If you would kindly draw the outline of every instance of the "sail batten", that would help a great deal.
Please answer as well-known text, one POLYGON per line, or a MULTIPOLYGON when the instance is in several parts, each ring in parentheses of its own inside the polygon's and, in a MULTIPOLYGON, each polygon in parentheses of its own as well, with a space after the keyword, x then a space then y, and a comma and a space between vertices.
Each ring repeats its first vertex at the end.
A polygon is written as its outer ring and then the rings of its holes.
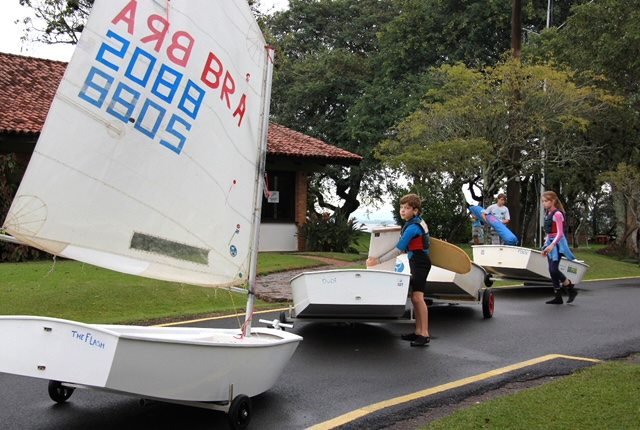
POLYGON ((246 281, 254 242, 251 229, 255 219, 255 186, 260 174, 264 128, 263 103, 269 89, 262 81, 267 65, 264 38, 244 1, 212 2, 205 0, 176 0, 170 2, 113 0, 96 3, 55 97, 32 158, 3 227, 17 239, 56 254, 126 273, 198 285, 225 286, 246 281))

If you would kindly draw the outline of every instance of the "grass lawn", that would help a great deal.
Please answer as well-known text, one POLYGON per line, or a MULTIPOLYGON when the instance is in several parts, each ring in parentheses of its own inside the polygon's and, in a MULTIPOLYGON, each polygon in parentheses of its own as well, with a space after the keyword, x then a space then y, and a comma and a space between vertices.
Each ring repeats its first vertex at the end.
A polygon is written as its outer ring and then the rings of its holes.
POLYGON ((596 365, 579 371, 572 375, 541 386, 478 404, 431 423, 422 429, 426 430, 453 429, 459 430, 472 429, 624 429, 637 429, 640 425, 640 364, 616 361, 596 365))
POLYGON ((46 262, 4 263, 0 265, 0 314, 24 314, 57 317, 91 323, 125 323, 215 312, 243 311, 246 299, 244 295, 231 293, 225 290, 182 285, 122 274, 73 261, 46 262))
MULTIPOLYGON (((206 314, 218 314, 240 312, 244 310, 246 297, 242 294, 232 293, 226 290, 199 287, 159 281, 118 273, 73 261, 61 260, 24 263, 0 263, 0 315, 26 314, 57 317, 91 323, 127 323, 196 316, 206 314)), ((356 244, 360 254, 322 253, 290 253, 268 252, 259 254, 258 274, 263 275, 280 271, 318 266, 324 263, 312 257, 323 257, 358 263, 365 259, 369 243, 369 234, 363 233, 356 244)), ((640 276, 640 267, 635 264, 600 255, 595 252, 597 248, 581 248, 576 251, 576 256, 591 265, 585 279, 640 276)), ((256 309, 266 309, 279 306, 257 300, 256 309)), ((514 282, 498 281, 495 286, 508 285, 514 282)), ((463 245, 464 249, 471 255, 471 246, 463 245)))

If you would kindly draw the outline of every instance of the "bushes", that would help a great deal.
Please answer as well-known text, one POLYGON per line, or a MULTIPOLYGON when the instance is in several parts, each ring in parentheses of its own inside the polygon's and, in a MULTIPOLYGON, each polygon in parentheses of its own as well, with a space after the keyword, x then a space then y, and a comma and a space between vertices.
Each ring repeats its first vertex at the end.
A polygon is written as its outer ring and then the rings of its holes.
MULTIPOLYGON (((17 158, 15 154, 0 154, 0 222, 3 222, 9 210, 12 201, 18 187, 19 180, 23 170, 18 163, 17 158)), ((30 247, 24 245, 16 245, 11 243, 0 241, 0 262, 17 262, 38 259, 47 254, 30 247)))
POLYGON ((326 214, 320 215, 313 213, 307 220, 306 224, 300 229, 300 235, 304 238, 307 251, 327 252, 358 253, 358 251, 353 245, 358 238, 360 231, 357 221, 353 218, 347 220, 345 217, 326 214))

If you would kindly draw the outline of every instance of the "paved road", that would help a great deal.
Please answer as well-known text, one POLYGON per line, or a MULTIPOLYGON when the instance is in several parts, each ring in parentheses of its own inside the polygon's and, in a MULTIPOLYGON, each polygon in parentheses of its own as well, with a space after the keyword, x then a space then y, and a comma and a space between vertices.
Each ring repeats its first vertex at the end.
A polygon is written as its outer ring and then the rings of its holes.
MULTIPOLYGON (((429 348, 413 348, 399 339, 399 334, 411 329, 409 321, 381 324, 329 324, 297 322, 293 331, 305 337, 278 382, 269 392, 253 398, 253 418, 250 428, 263 430, 304 429, 373 404, 468 378, 548 354, 564 354, 569 356, 602 359, 617 358, 640 350, 640 279, 628 279, 582 283, 576 304, 557 306, 543 304, 552 295, 549 288, 496 291, 496 309, 494 318, 484 321, 479 305, 431 307, 430 312, 432 344, 429 348)), ((227 429, 226 416, 218 412, 159 403, 140 406, 136 398, 90 390, 77 390, 66 405, 54 405, 47 396, 47 381, 0 374, 0 429, 66 429, 227 429)), ((504 383, 511 380, 533 378, 549 374, 564 374, 591 363, 582 361, 557 358, 465 385, 460 387, 373 411, 354 421, 342 419, 343 428, 363 429, 384 428, 406 417, 423 413, 431 408, 504 383)), ((222 327, 236 322, 210 321, 191 325, 222 327)))

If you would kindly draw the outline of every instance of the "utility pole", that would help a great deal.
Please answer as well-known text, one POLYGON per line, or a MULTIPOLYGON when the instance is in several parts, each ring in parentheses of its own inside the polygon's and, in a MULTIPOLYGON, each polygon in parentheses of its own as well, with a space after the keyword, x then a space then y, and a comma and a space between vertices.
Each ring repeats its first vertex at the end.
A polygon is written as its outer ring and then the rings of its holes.
MULTIPOLYGON (((539 214, 537 234, 539 240, 538 244, 541 249, 543 247, 545 234, 543 230, 544 223, 545 211, 540 199, 538 200, 539 210, 539 214)), ((545 150, 542 150, 541 154, 542 162, 540 186, 540 197, 544 191, 545 192, 546 188, 545 184, 546 180, 545 168, 546 154, 545 150)), ((552 0, 548 0, 546 28, 550 28, 552 17, 552 0)), ((547 84, 546 79, 542 90, 546 92, 547 84)), ((543 136, 539 143, 543 144, 545 141, 545 137, 543 136)))
MULTIPOLYGON (((521 185, 517 171, 513 171, 513 176, 507 181, 507 200, 511 217, 510 226, 511 230, 519 237, 521 241, 524 241, 525 232, 521 229, 521 185)), ((521 16, 522 4, 521 0, 512 0, 511 40, 512 54, 513 58, 519 60, 521 56, 521 27, 522 29, 521 16)), ((511 162, 514 167, 519 160, 520 154, 515 149, 511 156, 511 162)), ((519 98, 519 91, 514 97, 519 98)))

